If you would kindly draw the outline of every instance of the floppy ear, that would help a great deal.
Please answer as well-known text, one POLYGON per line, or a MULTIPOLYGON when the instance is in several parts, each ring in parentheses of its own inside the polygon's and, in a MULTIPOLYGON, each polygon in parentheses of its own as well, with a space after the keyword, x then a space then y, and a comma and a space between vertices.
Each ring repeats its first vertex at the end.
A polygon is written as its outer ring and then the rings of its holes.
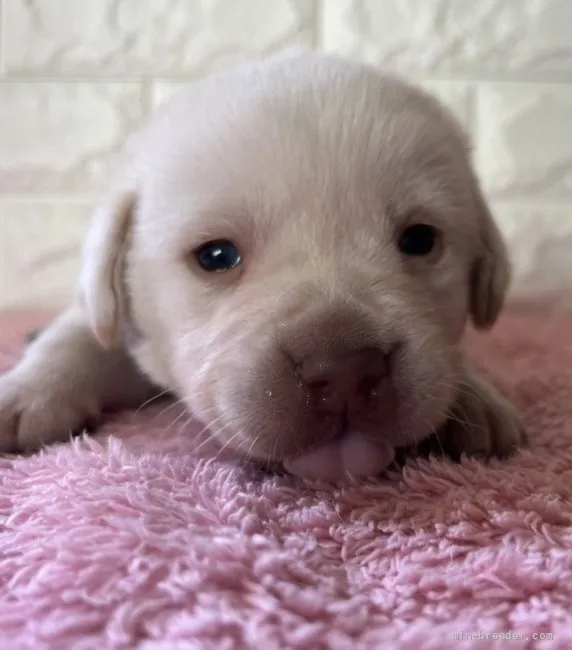
POLYGON ((125 309, 125 301, 123 281, 124 260, 128 242, 131 223, 136 201, 135 190, 120 190, 111 194, 94 213, 89 231, 84 245, 79 289, 81 302, 85 310, 89 324, 95 336, 102 346, 109 348, 117 343, 121 324, 125 309))
POLYGON ((479 236, 478 251, 471 270, 470 285, 470 313, 474 326, 479 329, 490 329, 496 321, 503 307, 510 280, 511 272, 507 249, 499 229, 492 216, 478 183, 475 178, 474 189, 474 196, 479 226, 479 236))

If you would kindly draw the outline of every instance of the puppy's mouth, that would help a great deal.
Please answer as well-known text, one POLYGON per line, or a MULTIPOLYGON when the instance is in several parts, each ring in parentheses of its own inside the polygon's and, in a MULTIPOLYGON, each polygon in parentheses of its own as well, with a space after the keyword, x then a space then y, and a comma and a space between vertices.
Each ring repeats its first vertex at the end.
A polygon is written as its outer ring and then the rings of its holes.
POLYGON ((386 441, 375 441, 370 437, 358 430, 344 428, 341 435, 320 444, 300 455, 286 458, 283 463, 286 470, 294 475, 313 480, 334 481, 348 475, 357 478, 368 476, 374 476, 384 471, 394 459, 394 448, 386 441))
POLYGON ((392 446, 384 440, 378 440, 379 436, 372 436, 371 426, 360 426, 350 415, 348 406, 344 405, 340 414, 332 423, 331 434, 323 437, 321 441, 315 443, 299 454, 288 456, 283 460, 284 468, 293 475, 313 480, 334 481, 349 475, 356 478, 377 475, 387 468, 394 458, 394 451, 392 446))

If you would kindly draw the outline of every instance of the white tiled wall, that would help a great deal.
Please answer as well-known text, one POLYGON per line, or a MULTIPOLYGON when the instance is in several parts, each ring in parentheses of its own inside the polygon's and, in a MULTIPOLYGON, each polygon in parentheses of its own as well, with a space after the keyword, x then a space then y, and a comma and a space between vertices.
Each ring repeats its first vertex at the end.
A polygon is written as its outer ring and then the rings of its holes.
POLYGON ((105 178, 109 162, 127 132, 143 122, 180 81, 238 61, 293 47, 316 47, 396 68, 431 88, 460 115, 473 135, 478 166, 502 227, 508 236, 516 268, 515 294, 545 294, 568 283, 572 304, 572 0, 232 0, 0 0, 0 307, 60 303, 70 294, 77 265, 77 252, 94 199, 105 178))

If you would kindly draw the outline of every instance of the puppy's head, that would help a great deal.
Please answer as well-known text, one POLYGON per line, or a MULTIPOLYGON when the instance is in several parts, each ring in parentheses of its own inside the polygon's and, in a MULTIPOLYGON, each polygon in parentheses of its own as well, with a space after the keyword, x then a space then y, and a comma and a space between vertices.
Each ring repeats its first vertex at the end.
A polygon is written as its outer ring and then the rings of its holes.
POLYGON ((454 397, 461 366, 458 344, 468 316, 478 328, 490 328, 501 309, 509 275, 504 247, 472 171, 466 140, 458 124, 432 97, 370 68, 315 55, 250 64, 190 86, 137 137, 121 183, 96 215, 86 248, 82 293, 96 335, 104 345, 112 344, 127 321, 140 333, 132 352, 154 380, 177 391, 222 443, 259 460, 280 461, 356 431, 383 445, 404 446, 425 437, 443 422, 454 397))

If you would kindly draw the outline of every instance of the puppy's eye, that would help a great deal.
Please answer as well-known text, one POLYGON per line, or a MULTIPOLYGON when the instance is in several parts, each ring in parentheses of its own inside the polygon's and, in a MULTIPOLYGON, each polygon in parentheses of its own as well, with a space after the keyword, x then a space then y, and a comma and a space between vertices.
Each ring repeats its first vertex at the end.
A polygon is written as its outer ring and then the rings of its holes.
POLYGON ((196 258, 198 263, 202 269, 208 272, 224 272, 233 268, 241 263, 241 255, 237 247, 230 240, 214 240, 201 245, 195 252, 196 258))
POLYGON ((438 240, 438 231, 432 226, 425 224, 414 224, 405 229, 398 240, 398 246, 400 251, 404 254, 410 256, 425 256, 432 252, 438 240))

